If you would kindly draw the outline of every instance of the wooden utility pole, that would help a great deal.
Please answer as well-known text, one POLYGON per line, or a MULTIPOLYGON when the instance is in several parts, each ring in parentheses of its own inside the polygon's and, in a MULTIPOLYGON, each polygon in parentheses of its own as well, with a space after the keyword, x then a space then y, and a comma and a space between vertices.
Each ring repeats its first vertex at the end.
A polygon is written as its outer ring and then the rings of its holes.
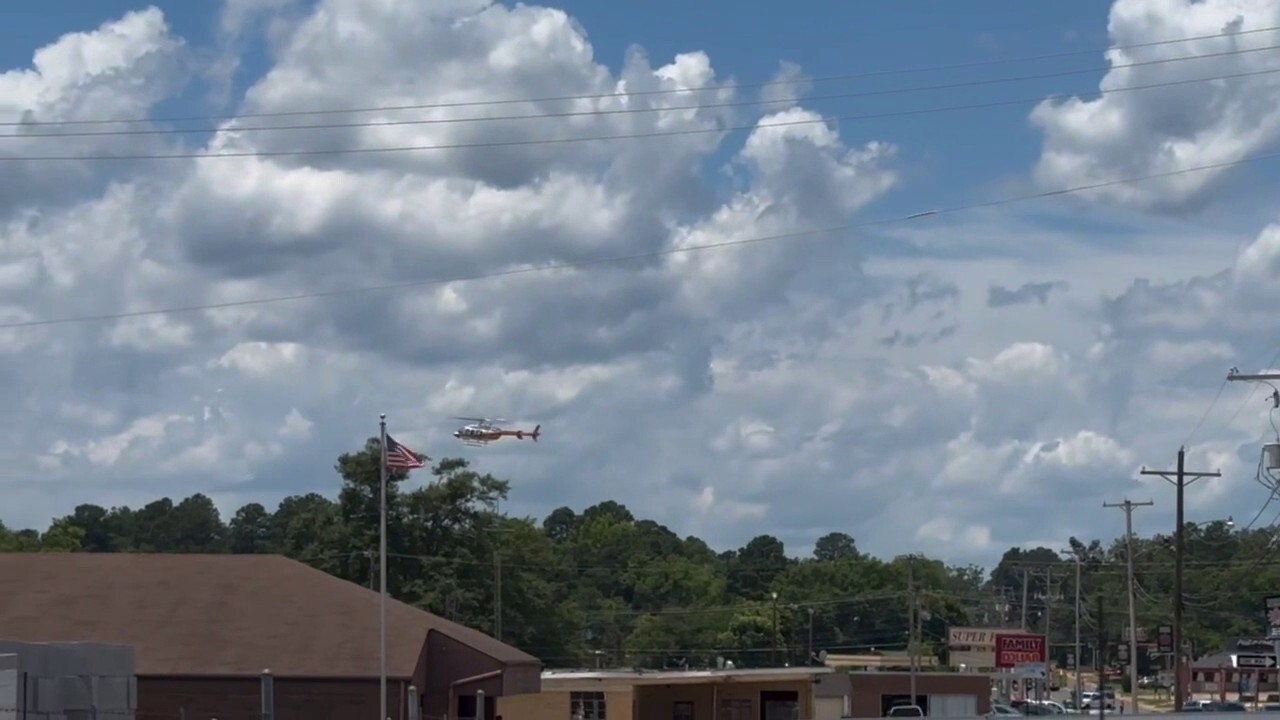
POLYGON ((501 548, 494 549, 494 638, 501 642, 503 638, 503 629, 502 622, 503 618, 502 603, 502 577, 501 548))
POLYGON ((1125 514, 1126 530, 1125 538, 1127 567, 1127 585, 1129 628, 1129 671, 1132 712, 1136 714, 1139 710, 1138 697, 1137 633, 1136 622, 1135 585, 1132 514, 1136 507, 1149 507, 1154 505, 1153 501, 1133 502, 1126 498, 1122 503, 1103 503, 1103 508, 1122 508, 1125 514))
POLYGON ((1082 695, 1082 688, 1081 677, 1082 673, 1081 642, 1081 559, 1079 555, 1073 552, 1075 563, 1075 589, 1074 616, 1074 645, 1073 652, 1075 679, 1075 702, 1078 708, 1082 695))
POLYGON ((1022 570, 1021 618, 1020 626, 1021 630, 1025 632, 1028 626, 1028 622, 1027 618, 1028 612, 1027 606, 1028 602, 1029 571, 1025 566, 1022 570))
POLYGON ((808 615, 808 631, 807 654, 805 665, 812 665, 814 661, 813 640, 814 642, 814 618, 815 612, 814 608, 810 607, 807 609, 808 615))
POLYGON ((1185 448, 1180 447, 1177 454, 1176 470, 1171 472, 1141 469, 1141 474, 1161 477, 1175 486, 1176 492, 1175 563, 1174 573, 1172 639, 1175 662, 1174 666, 1174 712, 1182 712, 1186 692, 1183 670, 1183 654, 1182 633, 1185 517, 1185 488, 1200 478, 1221 477, 1220 471, 1206 472, 1186 471, 1185 466, 1185 448))
POLYGON ((1051 609, 1056 598, 1052 575, 1052 565, 1045 568, 1045 580, 1046 584, 1045 597, 1045 637, 1046 659, 1045 667, 1046 675, 1043 682, 1037 682, 1037 700, 1048 699, 1049 687, 1048 673, 1050 664, 1049 659, 1052 654, 1052 640, 1051 609))
POLYGON ((908 646, 910 669, 910 696, 912 705, 917 705, 918 641, 919 600, 915 585, 914 572, 915 556, 908 556, 908 593, 909 597, 908 620, 908 646))
POLYGON ((778 667, 778 592, 774 591, 771 593, 772 603, 772 611, 771 615, 772 619, 771 656, 771 667, 778 667))
POLYGON ((1097 644, 1098 650, 1094 657, 1098 680, 1096 701, 1099 705, 1099 720, 1105 720, 1106 708, 1106 677, 1105 668, 1108 651, 1104 605, 1102 595, 1100 592, 1097 596, 1097 644))

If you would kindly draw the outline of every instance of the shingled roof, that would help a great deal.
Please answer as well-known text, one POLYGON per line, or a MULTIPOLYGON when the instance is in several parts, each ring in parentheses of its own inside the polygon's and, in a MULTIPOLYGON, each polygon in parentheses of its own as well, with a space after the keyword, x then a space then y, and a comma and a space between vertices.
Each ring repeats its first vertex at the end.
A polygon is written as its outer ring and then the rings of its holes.
MULTIPOLYGON (((378 593, 279 555, 0 553, 0 639, 31 642, 76 641, 130 644, 137 650, 137 674, 155 676, 211 676, 256 675, 269 668, 278 677, 376 678, 379 670, 378 593)), ((388 675, 394 678, 411 678, 429 633, 439 632, 507 665, 541 664, 536 658, 481 633, 397 601, 387 600, 388 675)))

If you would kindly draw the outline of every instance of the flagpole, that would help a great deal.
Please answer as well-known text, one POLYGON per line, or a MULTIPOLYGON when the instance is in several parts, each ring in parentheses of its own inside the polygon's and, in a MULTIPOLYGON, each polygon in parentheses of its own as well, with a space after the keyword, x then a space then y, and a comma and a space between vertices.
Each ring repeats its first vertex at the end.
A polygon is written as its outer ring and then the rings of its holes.
POLYGON ((380 711, 379 720, 389 720, 387 713, 387 637, 386 614, 387 586, 387 448, 386 415, 380 414, 380 474, 379 497, 379 560, 380 565, 379 632, 379 653, 380 663, 379 686, 380 711))

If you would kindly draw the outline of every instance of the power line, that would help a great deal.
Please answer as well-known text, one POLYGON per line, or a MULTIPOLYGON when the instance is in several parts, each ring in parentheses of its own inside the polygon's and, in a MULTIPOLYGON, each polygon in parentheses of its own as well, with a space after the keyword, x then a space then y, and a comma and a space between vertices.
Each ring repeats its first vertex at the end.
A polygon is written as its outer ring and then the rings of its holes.
POLYGON ((684 88, 538 97, 414 104, 387 106, 284 111, 215 115, 120 119, 88 119, 35 122, 15 121, 0 122, 0 127, 33 126, 62 126, 104 124, 125 124, 149 122, 167 122, 226 121, 237 119, 367 113, 408 110, 421 110, 510 105, 680 94, 732 89, 750 89, 818 83, 995 66, 1091 55, 1113 51, 1155 47, 1195 41, 1248 36, 1260 33, 1280 31, 1280 25, 1260 28, 1177 38, 1056 53, 919 67, 889 69, 797 79, 780 79, 755 83, 712 85, 684 88))
MULTIPOLYGON (((110 137, 284 131, 454 124, 622 115, 772 105, 795 102, 789 99, 753 99, 690 105, 599 109, 511 115, 339 122, 298 124, 183 128, 147 128, 124 130, 101 130, 42 132, 14 132, 0 135, 0 139, 110 137)), ((973 80, 930 85, 817 95, 803 98, 807 102, 861 98, 976 87, 1073 76, 1186 61, 1232 56, 1280 49, 1280 44, 1261 47, 1185 56, 1037 74, 973 80)))
POLYGON ((854 115, 843 115, 802 120, 792 120, 731 126, 565 138, 547 138, 424 145, 280 150, 254 150, 219 152, 194 151, 162 154, 78 155, 0 155, 0 161, 48 162, 53 161, 122 161, 325 156, 532 146, 698 135, 783 127, 823 124, 834 121, 849 121, 922 115, 963 110, 982 109, 1067 100, 1082 94, 1105 96, 1121 93, 1280 73, 1280 67, 1270 69, 1101 90, 1097 89, 1068 94, 1044 95, 1028 98, 854 115))
POLYGON ((1240 166, 1245 164, 1280 158, 1280 151, 1229 161, 1060 189, 942 208, 882 219, 771 235, 709 243, 642 253, 589 260, 548 264, 445 279, 427 279, 407 282, 319 291, 244 300, 113 313, 4 323, 0 323, 0 330, 48 326, 87 322, 103 322, 150 316, 235 308, 421 287, 446 285, 538 273, 644 260, 696 252, 810 237, 842 231, 889 225, 920 219, 1079 193, 1154 179, 1179 176, 1204 171, 1240 166))
POLYGON ((1189 444, 1196 434, 1202 427, 1221 397, 1229 381, 1224 378, 1219 387, 1214 397, 1208 405, 1198 421, 1182 444, 1185 446, 1189 444))
MULTIPOLYGON (((1229 418, 1210 435, 1215 436, 1230 426, 1253 398, 1260 385, 1255 383, 1251 385, 1250 391, 1229 418)), ((1268 362, 1263 365, 1264 368, 1274 367, 1280 359, 1280 347, 1278 347, 1268 362)), ((1229 381, 1224 380, 1224 383, 1229 381)))

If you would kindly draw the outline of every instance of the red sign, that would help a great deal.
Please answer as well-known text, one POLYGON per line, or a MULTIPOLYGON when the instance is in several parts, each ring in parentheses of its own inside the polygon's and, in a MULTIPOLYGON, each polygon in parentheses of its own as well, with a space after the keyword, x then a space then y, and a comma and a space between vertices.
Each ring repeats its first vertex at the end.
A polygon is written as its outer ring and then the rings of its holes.
POLYGON ((1020 665, 1047 664, 1047 648, 1046 639, 1044 635, 1001 633, 995 635, 995 667, 1000 668, 1014 668, 1020 665))

